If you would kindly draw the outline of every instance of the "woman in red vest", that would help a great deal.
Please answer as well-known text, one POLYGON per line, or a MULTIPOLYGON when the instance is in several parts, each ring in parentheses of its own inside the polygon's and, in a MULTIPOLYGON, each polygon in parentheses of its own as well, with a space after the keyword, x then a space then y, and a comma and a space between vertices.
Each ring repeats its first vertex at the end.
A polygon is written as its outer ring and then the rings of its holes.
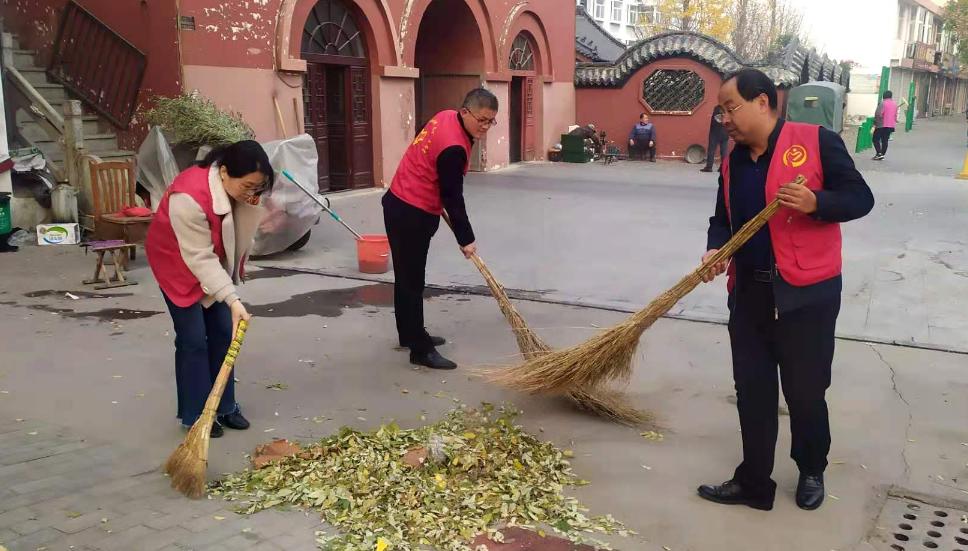
MULTIPOLYGON (((180 174, 166 192, 149 229, 145 245, 149 264, 162 292, 172 318, 175 331, 175 372, 177 395, 177 416, 185 428, 191 427, 200 415, 240 320, 248 320, 250 316, 237 293, 236 287, 244 274, 244 263, 264 211, 259 205, 261 195, 270 190, 274 181, 274 172, 263 148, 255 141, 242 141, 212 151, 197 165, 180 174)), ((221 437, 224 426, 238 430, 248 429, 249 425, 235 399, 234 378, 229 378, 211 432, 213 438, 221 437)))
POLYGON ((754 69, 744 69, 725 80, 719 92, 720 120, 737 146, 722 162, 715 214, 710 220, 705 259, 716 253, 738 229, 776 197, 782 206, 770 222, 743 246, 728 265, 717 265, 704 278, 709 281, 722 272, 728 272, 729 333, 744 460, 724 484, 700 486, 699 496, 720 504, 739 504, 763 510, 772 510, 776 489, 772 476, 778 429, 778 397, 780 384, 789 410, 792 442, 791 455, 800 471, 795 503, 804 510, 818 509, 825 497, 824 474, 831 442, 826 393, 830 384, 835 342, 835 327, 840 308, 842 284, 841 224, 867 215, 874 206, 874 197, 839 135, 822 127, 779 119, 776 86, 766 74, 754 69), (804 176, 806 184, 795 183, 796 176, 804 176))

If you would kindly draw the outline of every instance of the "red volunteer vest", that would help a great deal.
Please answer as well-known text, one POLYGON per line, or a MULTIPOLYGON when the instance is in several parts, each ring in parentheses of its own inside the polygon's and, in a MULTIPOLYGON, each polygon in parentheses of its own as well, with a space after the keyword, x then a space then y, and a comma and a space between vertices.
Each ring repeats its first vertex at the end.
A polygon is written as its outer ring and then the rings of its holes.
POLYGON ((392 180, 390 189, 393 194, 405 202, 426 212, 440 216, 443 211, 436 165, 437 157, 447 148, 458 145, 464 149, 468 160, 464 168, 465 175, 469 167, 470 152, 472 144, 460 121, 457 111, 447 110, 436 114, 415 138, 406 151, 392 180))
POLYGON ((222 237, 222 218, 214 213, 213 200, 209 183, 209 168, 193 167, 181 173, 167 190, 149 227, 145 243, 147 259, 158 284, 171 302, 180 307, 188 307, 200 301, 206 294, 202 289, 201 284, 182 259, 176 235, 172 227, 169 212, 169 199, 172 193, 184 193, 192 197, 203 210, 209 223, 215 252, 222 261, 226 258, 222 237))
MULTIPOLYGON (((810 216, 791 209, 781 207, 768 224, 775 260, 779 273, 787 283, 799 287, 811 285, 838 275, 842 269, 842 239, 839 223, 820 222, 810 216)), ((771 203, 782 184, 791 182, 800 174, 807 179, 806 186, 815 191, 823 189, 823 176, 819 143, 819 126, 786 121, 777 140, 768 173, 765 190, 766 202, 771 203)), ((729 155, 722 166, 725 207, 730 214, 730 184, 729 155)), ((735 283, 735 266, 731 260, 728 271, 728 287, 731 291, 735 283)))

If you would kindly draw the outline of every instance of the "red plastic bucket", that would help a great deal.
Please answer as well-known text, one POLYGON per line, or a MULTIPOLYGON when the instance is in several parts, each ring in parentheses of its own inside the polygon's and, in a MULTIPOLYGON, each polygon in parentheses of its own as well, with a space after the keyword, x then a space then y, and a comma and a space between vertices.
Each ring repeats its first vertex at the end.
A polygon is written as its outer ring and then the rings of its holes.
POLYGON ((374 274, 386 273, 389 269, 389 264, 390 250, 387 236, 378 234, 364 234, 357 242, 359 271, 363 273, 374 274))

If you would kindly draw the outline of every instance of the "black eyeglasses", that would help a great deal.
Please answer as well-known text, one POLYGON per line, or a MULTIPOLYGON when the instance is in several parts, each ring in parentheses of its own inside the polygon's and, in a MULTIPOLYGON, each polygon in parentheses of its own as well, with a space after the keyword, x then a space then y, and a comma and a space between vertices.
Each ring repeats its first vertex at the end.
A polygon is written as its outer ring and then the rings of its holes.
POLYGON ((497 125, 497 121, 496 118, 483 118, 479 117, 470 110, 465 108, 466 111, 479 123, 483 126, 492 127, 497 125))

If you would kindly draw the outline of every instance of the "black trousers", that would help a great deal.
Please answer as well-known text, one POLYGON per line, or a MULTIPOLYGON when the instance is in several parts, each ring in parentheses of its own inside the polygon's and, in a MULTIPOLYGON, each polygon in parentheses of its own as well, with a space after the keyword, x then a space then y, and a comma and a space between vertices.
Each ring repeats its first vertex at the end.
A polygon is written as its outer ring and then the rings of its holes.
POLYGON ((656 148, 653 140, 653 146, 649 145, 650 140, 644 139, 634 139, 634 145, 630 147, 633 149, 630 155, 633 158, 643 160, 650 160, 654 161, 656 156, 656 148))
POLYGON ((874 149, 878 155, 886 155, 888 148, 890 137, 895 129, 891 128, 876 128, 872 137, 874 149))
POLYGON ((431 240, 439 228, 440 217, 428 213, 406 203, 388 191, 383 197, 384 219, 391 251, 394 273, 394 294, 395 316, 400 344, 417 353, 424 353, 433 349, 429 336, 425 329, 423 306, 427 257, 431 240))
POLYGON ((728 154, 728 144, 729 140, 728 136, 716 136, 710 133, 708 141, 706 164, 706 168, 712 170, 714 163, 716 150, 719 149, 720 153, 720 165, 728 154))
POLYGON ((772 499, 777 485, 771 478, 773 469, 778 429, 778 376, 789 409, 792 438, 791 456, 803 474, 816 475, 825 472, 830 444, 830 433, 825 393, 831 382, 831 368, 834 352, 834 331, 840 307, 840 295, 776 316, 772 284, 749 281, 735 288, 730 298, 729 331, 732 351, 734 376, 743 447, 743 461, 736 470, 734 478, 753 494, 772 499))

